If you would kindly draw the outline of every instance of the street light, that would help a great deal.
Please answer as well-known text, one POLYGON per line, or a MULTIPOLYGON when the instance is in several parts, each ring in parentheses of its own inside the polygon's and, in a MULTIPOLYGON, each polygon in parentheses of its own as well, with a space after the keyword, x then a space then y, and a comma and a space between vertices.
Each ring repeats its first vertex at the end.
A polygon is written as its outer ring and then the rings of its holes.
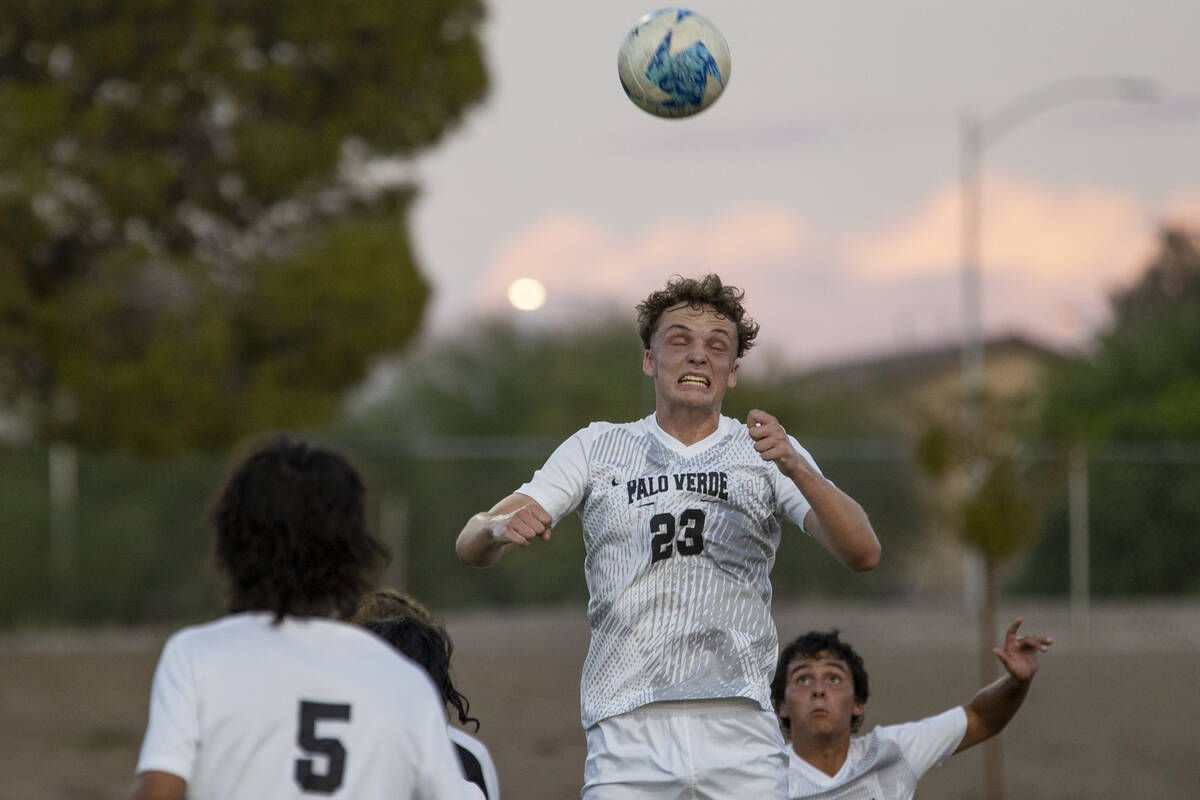
MULTIPOLYGON (((1153 100, 1157 94, 1154 85, 1146 79, 1120 76, 1086 76, 1056 81, 1031 90, 986 117, 963 115, 960 131, 961 157, 962 248, 962 295, 964 330, 962 353, 965 423, 972 429, 980 424, 980 405, 985 391, 984 350, 982 323, 981 259, 981 158, 986 148, 1030 118, 1065 105, 1094 98, 1109 98, 1132 102, 1153 100)), ((993 667, 990 648, 994 633, 993 592, 990 573, 981 553, 967 551, 964 563, 964 601, 980 613, 980 671, 985 682, 993 667)), ((989 799, 1003 797, 1002 758, 999 741, 993 738, 985 744, 985 776, 986 794, 989 799)))
MULTIPOLYGON (((982 325, 981 248, 982 203, 981 192, 981 160, 986 148, 1030 118, 1068 104, 1099 98, 1108 98, 1131 102, 1153 101, 1159 94, 1154 83, 1146 78, 1123 76, 1081 76, 1054 81, 1027 92, 984 118, 964 113, 960 129, 961 167, 961 222, 962 268, 961 281, 963 316, 962 373, 966 422, 971 428, 979 423, 979 407, 985 388, 984 341, 982 325)), ((964 603, 969 608, 977 608, 980 601, 980 564, 968 554, 964 572, 964 603)))
POLYGON ((982 322, 981 262, 981 159, 986 148, 1030 118, 1065 105, 1090 99, 1107 98, 1131 102, 1153 101, 1158 94, 1154 83, 1144 78, 1121 76, 1083 76, 1055 81, 1027 92, 988 116, 982 118, 969 114, 963 116, 960 131, 961 158, 962 248, 962 299, 964 322, 964 339, 962 351, 962 369, 966 407, 970 419, 974 420, 985 385, 982 322))

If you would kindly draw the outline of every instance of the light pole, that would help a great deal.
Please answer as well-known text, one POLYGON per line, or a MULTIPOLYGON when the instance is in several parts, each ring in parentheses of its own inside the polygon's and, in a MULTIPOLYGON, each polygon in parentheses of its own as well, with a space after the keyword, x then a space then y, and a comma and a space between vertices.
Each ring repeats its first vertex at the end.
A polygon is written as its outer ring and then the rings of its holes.
POLYGON ((1121 76, 1084 76, 1056 81, 1027 92, 988 116, 980 117, 970 114, 963 115, 960 131, 961 162, 962 252, 962 300, 964 319, 964 339, 962 351, 962 372, 968 414, 974 416, 984 389, 984 363, 982 321, 981 260, 981 228, 982 212, 980 167, 983 153, 1000 138, 1030 118, 1062 106, 1090 99, 1105 98, 1134 102, 1153 100, 1157 94, 1154 83, 1144 78, 1121 76))
MULTIPOLYGON (((1042 113, 1070 104, 1096 98, 1113 98, 1131 102, 1152 100, 1158 95, 1154 83, 1144 78, 1124 76, 1083 76, 1058 80, 1028 91, 989 115, 982 117, 967 113, 962 116, 960 128, 960 175, 963 336, 961 364, 966 424, 971 429, 978 423, 979 407, 985 390, 985 363, 982 318, 981 245, 982 235, 982 200, 981 159, 987 148, 1022 123, 1042 113)), ((977 553, 968 553, 964 560, 963 601, 967 610, 979 610, 983 567, 977 553)))
MULTIPOLYGON (((1068 104, 1096 98, 1116 99, 1133 102, 1152 100, 1156 94, 1154 85, 1146 79, 1121 76, 1085 76, 1056 81, 1031 90, 984 118, 965 113, 960 126, 963 342, 962 349, 962 368, 965 423, 972 436, 979 436, 980 408, 985 392, 985 357, 982 324, 981 246, 982 225, 981 158, 986 149, 1004 135, 1032 117, 1068 104)), ((990 650, 995 636, 995 597, 993 565, 982 551, 968 549, 964 562, 964 602, 979 614, 980 677, 986 684, 995 668, 990 650)), ((991 800, 1003 798, 1002 755, 998 738, 985 743, 985 772, 986 796, 991 800)))

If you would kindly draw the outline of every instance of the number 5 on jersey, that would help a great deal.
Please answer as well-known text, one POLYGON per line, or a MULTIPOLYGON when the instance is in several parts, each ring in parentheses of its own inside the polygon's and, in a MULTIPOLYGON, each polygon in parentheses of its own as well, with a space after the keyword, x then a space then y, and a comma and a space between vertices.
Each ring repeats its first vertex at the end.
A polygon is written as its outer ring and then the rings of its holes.
POLYGON ((688 509, 679 514, 678 520, 671 514, 663 513, 655 514, 650 520, 651 564, 669 558, 677 551, 682 556, 698 555, 704 548, 703 534, 705 523, 705 513, 700 509, 688 509))
POLYGON ((347 753, 341 741, 335 738, 317 737, 316 727, 319 720, 347 722, 351 719, 351 708, 349 704, 333 704, 301 700, 299 710, 298 745, 308 755, 325 757, 296 759, 294 776, 296 783, 307 792, 322 794, 331 794, 339 788, 343 781, 347 753), (325 770, 321 772, 314 768, 314 762, 324 761, 325 770))

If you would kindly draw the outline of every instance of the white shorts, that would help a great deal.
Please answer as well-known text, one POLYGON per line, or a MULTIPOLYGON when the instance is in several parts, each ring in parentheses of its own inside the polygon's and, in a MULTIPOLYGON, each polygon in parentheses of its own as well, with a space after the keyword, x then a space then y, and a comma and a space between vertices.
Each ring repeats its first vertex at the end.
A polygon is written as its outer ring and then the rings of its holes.
POLYGON ((581 793, 584 800, 728 800, 732 798, 787 800, 787 760, 784 742, 776 716, 749 699, 735 698, 714 700, 658 702, 601 721, 586 731, 588 752, 585 764, 585 784, 581 793))

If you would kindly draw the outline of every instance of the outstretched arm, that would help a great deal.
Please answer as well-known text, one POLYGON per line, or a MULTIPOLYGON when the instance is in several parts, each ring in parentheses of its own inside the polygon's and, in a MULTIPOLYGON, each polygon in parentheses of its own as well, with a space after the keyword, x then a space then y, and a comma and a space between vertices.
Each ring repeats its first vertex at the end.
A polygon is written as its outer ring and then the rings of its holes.
POLYGON ((183 800, 186 784, 182 778, 170 773, 159 771, 146 771, 138 775, 132 796, 132 800, 183 800))
POLYGON ((491 510, 474 515, 463 528, 456 541, 456 551, 461 561, 471 566, 484 567, 494 564, 511 545, 527 546, 532 539, 539 538, 547 542, 551 534, 552 518, 539 503, 526 495, 515 493, 498 502, 491 510))
POLYGON ((881 553, 881 547, 865 512, 859 504, 813 468, 793 446, 777 419, 762 410, 751 410, 747 420, 750 435, 762 459, 774 462, 780 471, 794 483, 812 507, 804 519, 804 528, 827 550, 846 566, 857 571, 869 570, 877 566, 881 553))
POLYGON ((1040 636, 1017 636, 1022 621, 1019 617, 1007 630, 1003 648, 993 648, 994 652, 1004 665, 1008 674, 994 683, 980 690, 964 708, 967 718, 967 728, 962 741, 955 752, 961 752, 999 733, 1013 717, 1023 702, 1039 664, 1038 653, 1045 652, 1053 642, 1052 638, 1040 636))

